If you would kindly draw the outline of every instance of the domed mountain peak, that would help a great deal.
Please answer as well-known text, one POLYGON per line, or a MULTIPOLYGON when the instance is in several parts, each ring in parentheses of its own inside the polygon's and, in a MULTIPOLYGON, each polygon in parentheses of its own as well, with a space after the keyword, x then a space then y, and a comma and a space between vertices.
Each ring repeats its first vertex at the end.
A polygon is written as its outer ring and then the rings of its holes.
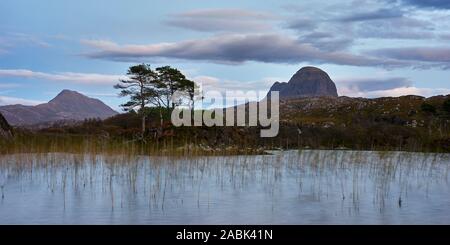
POLYGON ((311 97, 328 96, 337 97, 338 95, 336 86, 327 73, 319 68, 310 66, 302 68, 295 73, 291 78, 288 83, 278 83, 273 85, 269 92, 274 91, 280 91, 280 98, 294 98, 311 97))

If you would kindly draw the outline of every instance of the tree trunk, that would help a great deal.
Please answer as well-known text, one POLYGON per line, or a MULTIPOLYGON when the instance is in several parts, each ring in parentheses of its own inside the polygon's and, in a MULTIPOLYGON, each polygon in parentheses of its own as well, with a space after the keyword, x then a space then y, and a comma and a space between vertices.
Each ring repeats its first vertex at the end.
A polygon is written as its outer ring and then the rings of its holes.
POLYGON ((144 139, 145 132, 146 128, 145 123, 146 123, 145 108, 144 89, 144 84, 143 81, 140 85, 141 106, 142 120, 142 139, 144 139))
POLYGON ((144 115, 142 115, 142 136, 143 138, 145 133, 146 127, 146 116, 144 115))
POLYGON ((160 119, 160 125, 162 131, 163 125, 163 117, 162 113, 162 109, 161 105, 159 109, 160 119))

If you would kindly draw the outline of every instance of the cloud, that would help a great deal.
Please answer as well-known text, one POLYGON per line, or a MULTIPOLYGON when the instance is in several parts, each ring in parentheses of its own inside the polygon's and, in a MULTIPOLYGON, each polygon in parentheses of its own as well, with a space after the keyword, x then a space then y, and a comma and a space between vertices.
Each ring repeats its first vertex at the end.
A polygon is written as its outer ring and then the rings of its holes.
POLYGON ((387 48, 369 51, 368 53, 379 57, 394 59, 399 60, 411 61, 420 62, 425 62, 441 64, 443 66, 450 67, 450 47, 406 47, 404 48, 387 48))
POLYGON ((406 78, 400 77, 378 78, 368 78, 361 77, 357 78, 342 78, 336 79, 337 88, 340 95, 352 97, 377 98, 380 97, 395 97, 407 95, 417 95, 425 97, 428 97, 437 95, 450 94, 450 89, 446 88, 423 88, 415 87, 413 82, 406 78))
POLYGON ((201 90, 203 91, 204 101, 203 108, 212 108, 209 102, 212 98, 210 92, 219 93, 224 97, 225 102, 222 106, 227 107, 234 106, 236 102, 238 104, 242 104, 248 101, 257 101, 265 97, 270 87, 275 81, 281 79, 275 78, 264 78, 259 81, 240 81, 234 80, 222 79, 215 77, 202 75, 189 78, 194 81, 201 86, 201 90))
POLYGON ((206 76, 200 75, 202 76, 196 76, 188 79, 190 79, 194 81, 198 84, 201 84, 203 88, 208 88, 206 87, 214 88, 220 85, 219 84, 220 79, 215 77, 210 76, 206 76))
POLYGON ((368 92, 375 91, 388 90, 405 87, 411 87, 414 83, 406 78, 400 77, 393 77, 391 78, 360 78, 340 79, 336 80, 336 82, 341 94, 357 93, 362 92, 368 92))
POLYGON ((338 50, 342 48, 346 48, 364 38, 383 39, 408 39, 412 40, 423 39, 434 39, 436 36, 435 30, 439 29, 443 29, 443 21, 433 20, 429 13, 406 10, 401 6, 383 3, 382 1, 375 5, 373 1, 367 1, 359 6, 351 2, 351 5, 343 3, 338 6, 331 5, 320 9, 314 9, 310 11, 304 11, 300 13, 301 16, 298 21, 292 20, 287 20, 286 27, 294 30, 298 32, 301 39, 309 42, 313 45, 319 48, 326 48, 329 50, 338 50), (334 39, 324 40, 323 38, 309 39, 306 37, 315 33, 328 33, 333 34, 334 39), (312 19, 313 25, 308 24, 312 19), (374 9, 369 11, 366 9, 374 9))
POLYGON ((350 96, 357 97, 375 98, 380 97, 397 97, 407 95, 416 95, 425 97, 429 97, 439 95, 445 95, 450 94, 450 89, 444 88, 429 88, 407 87, 400 87, 402 88, 398 88, 387 90, 374 91, 364 92, 360 92, 352 95, 350 96))
POLYGON ((51 47, 51 45, 50 44, 35 36, 23 33, 8 33, 0 37, 0 54, 1 54, 3 50, 3 53, 7 52, 8 49, 21 45, 27 45, 40 47, 45 48, 51 47))
POLYGON ((393 39, 410 39, 414 40, 421 39, 432 39, 436 36, 433 31, 434 27, 433 23, 425 20, 421 20, 409 17, 402 17, 400 18, 386 19, 382 19, 358 23, 355 27, 355 35, 359 38, 393 39))
POLYGON ((12 97, 4 96, 0 96, 0 105, 12 105, 16 104, 29 105, 35 105, 45 103, 44 101, 31 100, 27 99, 12 97))
POLYGON ((125 76, 115 75, 111 75, 91 73, 78 73, 70 72, 54 73, 50 73, 38 72, 29 70, 21 69, 0 69, 0 77, 16 77, 32 79, 38 79, 54 81, 61 81, 77 83, 84 84, 96 84, 100 85, 103 84, 107 85, 116 84, 121 78, 125 78, 125 76))
POLYGON ((289 20, 285 26, 286 28, 295 30, 299 32, 310 32, 315 30, 318 26, 318 21, 310 18, 304 18, 306 17, 300 18, 297 17, 297 18, 289 20))
POLYGON ((401 10, 397 9, 388 9, 382 8, 384 9, 380 9, 373 11, 367 12, 353 13, 350 15, 342 17, 337 18, 336 20, 344 22, 357 22, 374 20, 387 19, 398 18, 402 17, 404 13, 401 10))
POLYGON ((235 34, 231 35, 220 35, 205 39, 189 40, 171 43, 160 43, 144 45, 120 45, 109 41, 97 40, 83 40, 82 43, 96 49, 83 55, 90 58, 120 61, 127 61, 134 60, 141 63, 143 59, 162 58, 205 61, 220 63, 238 64, 248 61, 253 61, 269 63, 299 63, 303 62, 316 63, 326 63, 342 65, 359 66, 388 66, 393 67, 406 65, 404 63, 385 59, 382 60, 370 57, 343 52, 330 52, 326 50, 322 50, 309 44, 301 42, 288 36, 275 34, 258 34, 240 35, 235 34))
POLYGON ((120 96, 116 93, 105 93, 89 92, 85 92, 81 91, 80 93, 86 95, 86 96, 95 97, 118 97, 120 96))
MULTIPOLYGON (((336 79, 336 82, 339 94, 343 96, 371 98, 386 97, 395 97, 407 95, 417 95, 427 97, 445 94, 450 94, 450 89, 446 88, 423 88, 415 87, 413 82, 407 78, 401 77, 374 78, 368 77, 354 77, 352 78, 340 78, 336 79)), ((198 76, 191 78, 198 83, 201 83, 204 91, 217 91, 221 92, 230 91, 242 91, 244 92, 253 91, 257 88, 265 90, 262 94, 266 95, 266 92, 275 81, 282 81, 287 79, 273 78, 265 78, 260 81, 245 81, 247 82, 222 79, 216 77, 206 76, 198 76)), ((257 94, 262 91, 255 91, 257 94)))
POLYGON ((450 33, 442 33, 444 34, 440 34, 439 37, 440 39, 445 40, 450 40, 450 33))
POLYGON ((208 32, 231 31, 235 32, 248 31, 266 31, 272 28, 267 22, 275 19, 274 15, 264 12, 252 11, 240 9, 201 9, 199 10, 193 10, 171 15, 169 20, 165 21, 166 24, 177 27, 187 29, 204 32, 208 32))
POLYGON ((23 33, 12 33, 10 37, 13 41, 27 43, 32 45, 41 47, 46 48, 51 47, 51 44, 50 44, 35 36, 23 33))
POLYGON ((21 86, 19 85, 21 84, 14 83, 0 83, 0 89, 16 88, 21 86))
POLYGON ((450 1, 446 0, 403 0, 402 3, 419 7, 431 8, 440 9, 450 9, 450 1))
POLYGON ((329 51, 333 51, 344 50, 351 46, 354 42, 353 38, 345 36, 334 35, 328 32, 312 32, 308 34, 304 35, 298 38, 304 43, 309 44, 321 50, 329 51))
POLYGON ((265 78, 260 81, 241 81, 225 79, 221 79, 216 77, 201 75, 203 76, 196 76, 189 79, 194 80, 197 84, 201 84, 203 90, 208 91, 217 91, 221 92, 230 91, 255 91, 255 89, 268 90, 272 84, 276 81, 275 78, 265 78))

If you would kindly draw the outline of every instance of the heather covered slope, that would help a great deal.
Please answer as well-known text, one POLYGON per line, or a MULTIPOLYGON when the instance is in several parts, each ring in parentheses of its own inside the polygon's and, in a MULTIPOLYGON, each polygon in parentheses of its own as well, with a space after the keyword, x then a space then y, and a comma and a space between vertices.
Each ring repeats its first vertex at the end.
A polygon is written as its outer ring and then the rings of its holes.
POLYGON ((7 138, 12 136, 12 128, 0 112, 0 138, 7 138))
MULTIPOLYGON (((396 150, 450 152, 450 96, 439 96, 428 98, 416 96, 402 96, 371 99, 342 97, 319 97, 282 100, 280 107, 280 130, 278 136, 273 138, 260 138, 260 127, 174 127, 169 124, 170 116, 166 114, 164 128, 161 134, 152 133, 159 128, 159 115, 156 109, 148 118, 148 126, 147 143, 160 146, 167 145, 178 147, 188 144, 197 145, 209 150, 232 148, 249 150, 273 148, 297 149, 302 148, 328 149, 383 150, 396 150)), ((86 135, 96 135, 104 138, 105 134, 110 139, 119 139, 132 140, 140 131, 140 119, 136 113, 128 113, 115 116, 102 121, 96 120, 85 121, 74 126, 56 126, 41 130, 40 133, 86 135)))
POLYGON ((325 147, 344 147, 354 149, 387 149, 425 151, 430 149, 450 152, 450 109, 445 105, 450 103, 450 95, 446 96, 438 96, 427 98, 415 96, 388 97, 371 99, 342 97, 334 98, 328 97, 310 98, 282 101, 280 106, 281 122, 280 139, 290 139, 285 144, 301 145, 316 148, 325 147), (294 132, 300 130, 300 134, 294 132))

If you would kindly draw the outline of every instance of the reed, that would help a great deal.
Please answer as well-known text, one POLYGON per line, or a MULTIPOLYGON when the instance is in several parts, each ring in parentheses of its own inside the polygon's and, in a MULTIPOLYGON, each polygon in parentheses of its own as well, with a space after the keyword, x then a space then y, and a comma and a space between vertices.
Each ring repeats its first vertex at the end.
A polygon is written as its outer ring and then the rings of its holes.
POLYGON ((174 156, 150 156, 127 154, 57 153, 31 153, 11 154, 0 156, 0 184, 3 198, 8 198, 4 193, 4 188, 10 179, 33 183, 44 182, 52 193, 62 193, 62 206, 67 206, 68 193, 89 191, 97 194, 108 195, 112 210, 123 206, 125 202, 131 198, 143 196, 143 200, 147 200, 149 208, 165 211, 177 202, 179 206, 184 202, 195 202, 198 209, 210 201, 210 188, 219 192, 231 189, 238 193, 244 192, 257 187, 272 200, 282 199, 285 186, 289 186, 289 192, 297 192, 299 196, 307 195, 319 202, 331 199, 337 199, 353 208, 350 212, 359 212, 362 200, 366 200, 371 193, 374 206, 382 210, 387 206, 396 205, 400 207, 408 203, 408 192, 421 190, 427 192, 427 187, 435 183, 447 183, 450 157, 448 154, 432 154, 397 152, 303 150, 278 152, 271 155, 189 156, 184 155, 174 156), (174 199, 173 195, 182 197, 174 199), (191 196, 183 196, 187 192, 191 196))
POLYGON ((22 133, 14 136, 14 138, 10 140, 0 139, 0 154, 33 153, 44 153, 61 152, 77 154, 95 154, 126 155, 174 156, 211 156, 247 154, 249 155, 260 154, 264 154, 264 148, 245 148, 234 146, 226 146, 224 145, 213 147, 203 144, 188 143, 188 141, 184 141, 175 143, 173 138, 167 138, 160 140, 146 141, 130 139, 126 137, 120 138, 121 137, 107 138, 95 135, 64 134, 22 133))

